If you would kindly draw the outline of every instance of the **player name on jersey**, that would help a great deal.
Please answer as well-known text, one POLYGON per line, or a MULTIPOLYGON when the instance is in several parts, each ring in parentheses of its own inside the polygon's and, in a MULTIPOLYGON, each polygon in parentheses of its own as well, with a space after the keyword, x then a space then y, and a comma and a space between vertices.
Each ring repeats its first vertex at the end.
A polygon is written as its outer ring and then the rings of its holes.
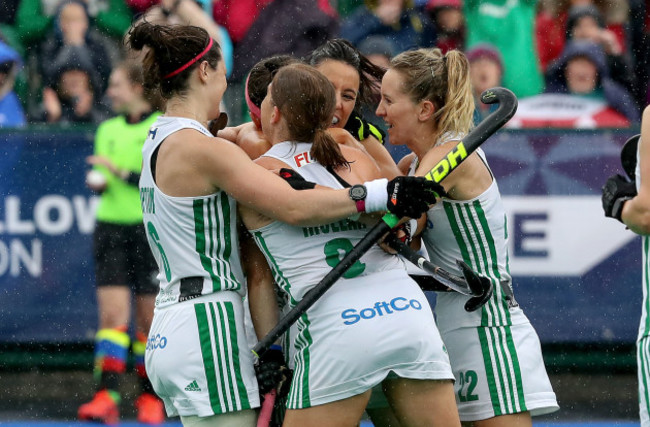
POLYGON ((143 213, 155 214, 154 191, 154 187, 144 187, 140 189, 140 197, 142 209, 143 213))
POLYGON ((366 229, 367 225, 359 222, 348 219, 324 225, 313 227, 303 227, 303 236, 306 238, 317 235, 322 234, 326 234, 345 231, 352 230, 357 230, 366 229))

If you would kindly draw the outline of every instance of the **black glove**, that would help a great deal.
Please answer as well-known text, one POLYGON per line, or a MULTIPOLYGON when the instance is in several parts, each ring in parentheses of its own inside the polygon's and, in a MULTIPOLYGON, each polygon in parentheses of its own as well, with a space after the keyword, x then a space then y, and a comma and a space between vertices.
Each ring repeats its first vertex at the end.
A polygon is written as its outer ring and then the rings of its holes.
POLYGON ((410 220, 406 222, 402 223, 397 226, 390 232, 395 238, 408 245, 411 243, 412 237, 412 233, 410 220), (399 232, 402 230, 403 234, 399 232))
POLYGON ((316 184, 312 182, 305 180, 299 173, 292 169, 285 168, 281 168, 279 172, 279 176, 289 183, 293 189, 298 190, 312 189, 315 188, 316 184))
POLYGON ((284 355, 279 345, 274 345, 260 357, 255 367, 255 369, 260 395, 263 396, 275 388, 277 393, 277 398, 281 398, 287 395, 289 391, 293 373, 286 365, 284 359, 284 355))
POLYGON ((353 111, 345 125, 344 129, 351 133, 357 140, 361 141, 373 135, 381 144, 384 144, 385 134, 381 129, 366 120, 357 112, 353 111))
POLYGON ((400 176, 388 182, 388 198, 387 207, 389 211, 399 217, 404 217, 417 218, 429 209, 429 205, 436 203, 436 198, 447 195, 443 187, 439 184, 433 181, 428 180, 423 177, 404 176, 400 176))
POLYGON ((631 182, 619 174, 617 174, 610 177, 602 188, 602 203, 605 214, 605 216, 614 218, 622 222, 621 216, 624 203, 637 195, 636 187, 634 182, 631 182))

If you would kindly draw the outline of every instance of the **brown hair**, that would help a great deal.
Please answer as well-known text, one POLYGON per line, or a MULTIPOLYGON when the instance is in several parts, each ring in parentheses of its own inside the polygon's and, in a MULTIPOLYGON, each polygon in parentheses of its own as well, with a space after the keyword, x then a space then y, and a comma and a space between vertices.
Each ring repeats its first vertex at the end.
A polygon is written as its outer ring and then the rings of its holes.
POLYGON ((271 89, 271 101, 280 111, 286 121, 288 130, 292 139, 303 142, 312 142, 311 154, 321 165, 334 167, 350 165, 343 156, 338 145, 327 132, 332 120, 336 103, 336 95, 333 86, 325 76, 312 67, 304 64, 294 64, 283 67, 279 70, 273 79, 271 89))
POLYGON ((168 78, 163 78, 189 62, 206 49, 210 41, 210 37, 206 30, 200 27, 184 25, 156 25, 145 21, 130 29, 127 38, 127 43, 135 50, 142 50, 145 46, 149 48, 143 60, 144 78, 145 89, 158 90, 164 99, 168 99, 175 95, 184 93, 188 88, 188 80, 191 73, 202 61, 207 61, 212 68, 216 70, 218 63, 222 59, 218 42, 213 42, 213 46, 196 62, 181 72, 168 78))
POLYGON ((248 81, 248 91, 251 102, 258 107, 261 107, 262 102, 266 96, 268 86, 279 69, 287 65, 300 62, 299 60, 289 55, 279 55, 263 59, 253 66, 249 74, 248 81))
POLYGON ((473 115, 475 107, 469 71, 469 63, 465 55, 457 50, 451 50, 444 56, 439 48, 433 49, 421 49, 404 52, 395 57, 391 62, 391 68, 397 71, 403 76, 405 85, 408 89, 406 93, 416 103, 425 100, 431 101, 436 109, 433 118, 439 136, 447 132, 466 133, 473 127, 473 115))

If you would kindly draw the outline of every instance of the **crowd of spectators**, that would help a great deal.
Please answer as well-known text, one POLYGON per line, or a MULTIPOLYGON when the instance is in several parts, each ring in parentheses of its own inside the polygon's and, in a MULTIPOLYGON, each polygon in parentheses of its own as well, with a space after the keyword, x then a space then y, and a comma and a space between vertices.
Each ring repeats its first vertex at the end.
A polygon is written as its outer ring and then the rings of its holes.
MULTIPOLYGON (((105 93, 109 76, 114 65, 130 55, 122 42, 132 23, 144 19, 153 22, 187 23, 204 27, 223 48, 230 84, 223 104, 233 125, 247 120, 243 84, 252 65, 269 56, 283 54, 301 58, 328 39, 344 37, 379 65, 385 66, 392 56, 415 47, 438 47, 444 52, 458 48, 469 55, 477 98, 483 89, 498 84, 511 89, 525 105, 545 105, 551 110, 563 102, 582 104, 590 119, 574 120, 571 124, 525 118, 513 122, 515 126, 549 125, 574 127, 625 126, 637 124, 643 107, 650 103, 648 33, 650 29, 647 0, 248 0, 5 0, 0 6, 0 127, 19 127, 31 123, 98 123, 110 116, 105 93)), ((475 118, 480 121, 491 109, 478 103, 475 118)))

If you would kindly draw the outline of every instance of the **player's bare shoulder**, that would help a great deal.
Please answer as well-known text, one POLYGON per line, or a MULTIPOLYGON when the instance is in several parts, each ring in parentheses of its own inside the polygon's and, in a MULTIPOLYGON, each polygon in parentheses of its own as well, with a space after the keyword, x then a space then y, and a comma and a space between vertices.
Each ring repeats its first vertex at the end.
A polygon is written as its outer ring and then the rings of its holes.
POLYGON ((415 158, 415 153, 411 152, 400 159, 400 160, 397 165, 397 166, 399 170, 403 175, 407 175, 413 162, 415 158))

